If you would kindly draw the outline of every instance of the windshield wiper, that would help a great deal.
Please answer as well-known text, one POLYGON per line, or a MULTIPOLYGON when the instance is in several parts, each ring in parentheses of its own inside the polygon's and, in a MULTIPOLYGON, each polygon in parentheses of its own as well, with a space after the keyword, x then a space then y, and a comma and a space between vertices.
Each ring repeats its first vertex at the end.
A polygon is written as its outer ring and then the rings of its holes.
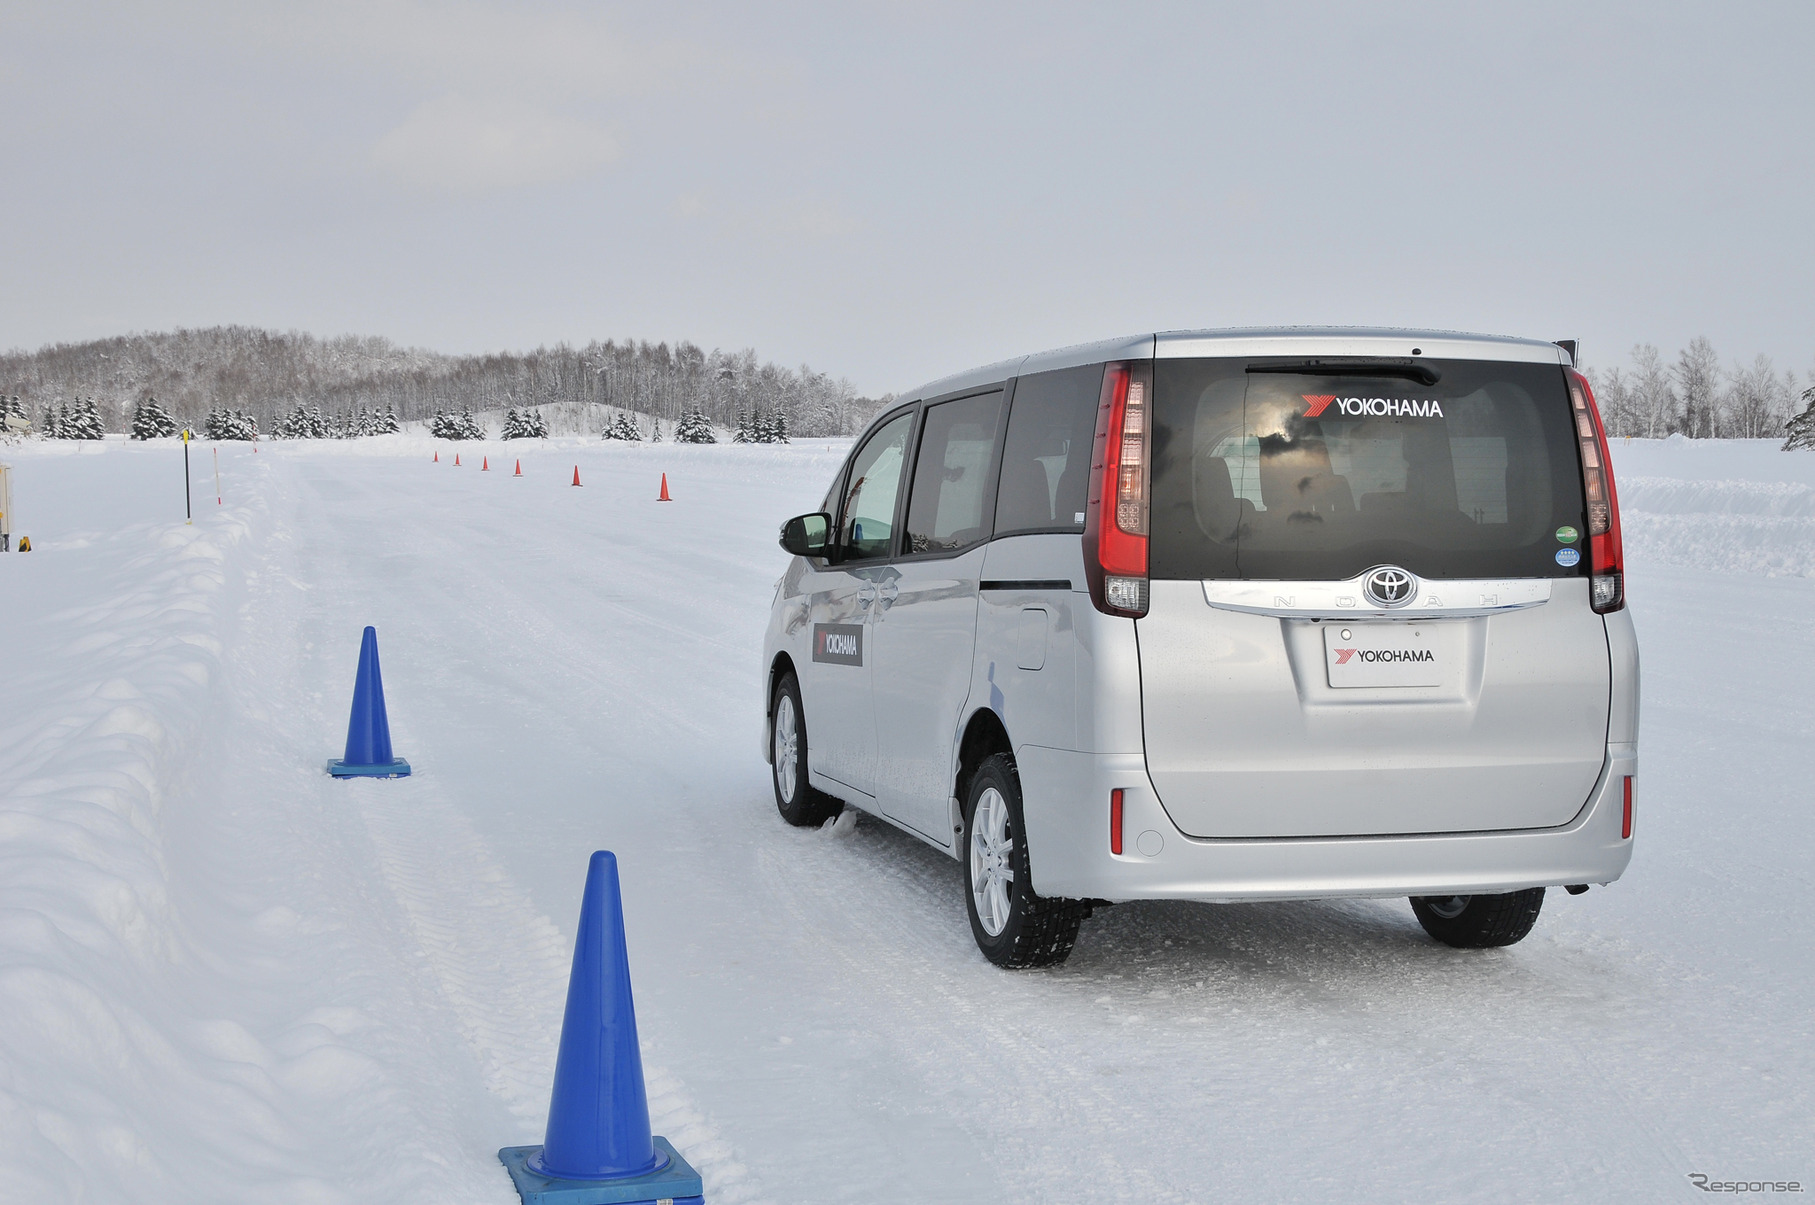
POLYGON ((1381 377, 1408 379, 1431 387, 1440 381, 1442 373, 1435 366, 1404 358, 1340 357, 1318 358, 1281 361, 1265 361, 1249 364, 1245 370, 1249 373, 1287 374, 1321 376, 1381 377))

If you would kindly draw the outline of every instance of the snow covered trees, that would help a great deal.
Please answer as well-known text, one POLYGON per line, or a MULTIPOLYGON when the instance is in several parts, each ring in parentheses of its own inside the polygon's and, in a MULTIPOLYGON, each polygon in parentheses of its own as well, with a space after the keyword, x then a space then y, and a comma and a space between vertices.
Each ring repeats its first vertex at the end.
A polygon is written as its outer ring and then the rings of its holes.
POLYGON ((99 440, 104 437, 104 429, 94 398, 87 398, 71 403, 60 402, 45 408, 42 436, 49 439, 99 440))
POLYGON ((717 441, 710 422, 699 409, 695 408, 683 416, 677 423, 674 430, 674 440, 680 443, 711 444, 717 441))
POLYGON ((138 440, 173 437, 178 434, 179 428, 176 422, 164 409, 155 397, 148 395, 136 405, 130 428, 131 439, 138 440))
POLYGON ((1787 437, 1782 450, 1815 449, 1815 384, 1803 391, 1800 399, 1806 407, 1785 424, 1787 437))
POLYGON ((204 420, 203 429, 204 438, 213 441, 226 441, 230 440, 249 441, 258 439, 259 431, 256 419, 250 413, 241 413, 237 408, 210 408, 204 420))
POLYGON ((546 438, 549 433, 547 422, 538 410, 532 407, 519 411, 514 406, 507 411, 502 430, 502 438, 506 440, 521 438, 546 438))
POLYGON ((393 408, 389 407, 380 412, 362 407, 356 412, 351 411, 324 416, 319 406, 298 403, 289 414, 274 425, 272 435, 277 438, 330 438, 347 439, 400 432, 400 425, 393 408))
POLYGON ((318 407, 311 407, 298 403, 287 416, 277 422, 272 429, 272 437, 288 439, 326 437, 327 425, 318 407))
POLYGON ((760 411, 749 413, 739 411, 736 417, 736 427, 733 437, 733 443, 789 443, 787 412, 778 409, 770 412, 760 411))
POLYGON ((470 410, 464 410, 458 415, 449 414, 438 409, 430 421, 430 433, 433 437, 452 440, 480 440, 485 438, 485 432, 479 427, 470 410))
POLYGON ((620 411, 607 422, 601 432, 601 439, 634 442, 640 442, 642 438, 641 431, 636 419, 628 412, 620 411))
POLYGON ((1635 345, 1628 369, 1588 370, 1609 436, 1659 438, 1676 432, 1694 438, 1758 438, 1774 436, 1791 417, 1796 405, 1795 375, 1789 371, 1779 373, 1768 356, 1757 355, 1750 365, 1736 364, 1724 370, 1710 340, 1697 337, 1671 365, 1653 344, 1635 345))

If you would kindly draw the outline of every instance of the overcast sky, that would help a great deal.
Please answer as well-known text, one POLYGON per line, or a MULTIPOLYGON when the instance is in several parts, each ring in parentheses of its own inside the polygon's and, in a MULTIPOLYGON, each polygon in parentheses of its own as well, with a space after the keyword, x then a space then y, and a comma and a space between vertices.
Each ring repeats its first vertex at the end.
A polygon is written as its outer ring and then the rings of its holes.
POLYGON ((846 376, 870 394, 1021 352, 1151 329, 1306 323, 1419 325, 1582 340, 1588 361, 1611 365, 1638 339, 1675 350, 1705 333, 1728 362, 1763 352, 1807 378, 1815 347, 1815 3, 978 5, 525 4, 412 0, 109 4, 0 0, 0 348, 222 322, 371 335, 456 353, 625 336, 736 348, 846 376))

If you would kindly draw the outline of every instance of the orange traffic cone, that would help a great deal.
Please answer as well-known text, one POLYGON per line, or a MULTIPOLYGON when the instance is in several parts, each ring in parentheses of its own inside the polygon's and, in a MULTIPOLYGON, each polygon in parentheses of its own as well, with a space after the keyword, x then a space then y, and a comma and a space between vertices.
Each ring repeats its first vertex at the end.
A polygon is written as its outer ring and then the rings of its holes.
POLYGON ((665 473, 663 473, 661 479, 660 494, 658 500, 666 502, 671 500, 667 486, 665 473))
POLYGON ((438 464, 438 448, 434 453, 433 462, 438 464))
POLYGON ((492 471, 492 458, 489 456, 481 456, 479 459, 479 471, 482 473, 488 473, 492 471))
POLYGON ((574 469, 572 485, 577 487, 581 485, 580 476, 576 465, 574 469))
POLYGON ((460 467, 460 457, 458 452, 456 452, 454 463, 456 467, 460 467))
POLYGON ((513 475, 520 478, 522 475, 520 462, 519 458, 515 463, 515 470, 513 475))

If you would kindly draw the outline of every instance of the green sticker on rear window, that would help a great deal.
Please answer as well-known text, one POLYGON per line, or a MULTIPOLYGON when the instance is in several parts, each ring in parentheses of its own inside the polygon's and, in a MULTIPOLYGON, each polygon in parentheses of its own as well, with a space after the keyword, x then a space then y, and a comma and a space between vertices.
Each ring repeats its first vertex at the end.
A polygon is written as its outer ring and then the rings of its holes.
POLYGON ((1558 528, 1555 534, 1557 541, 1566 544, 1573 544, 1579 537, 1579 531, 1573 526, 1564 525, 1558 528))

